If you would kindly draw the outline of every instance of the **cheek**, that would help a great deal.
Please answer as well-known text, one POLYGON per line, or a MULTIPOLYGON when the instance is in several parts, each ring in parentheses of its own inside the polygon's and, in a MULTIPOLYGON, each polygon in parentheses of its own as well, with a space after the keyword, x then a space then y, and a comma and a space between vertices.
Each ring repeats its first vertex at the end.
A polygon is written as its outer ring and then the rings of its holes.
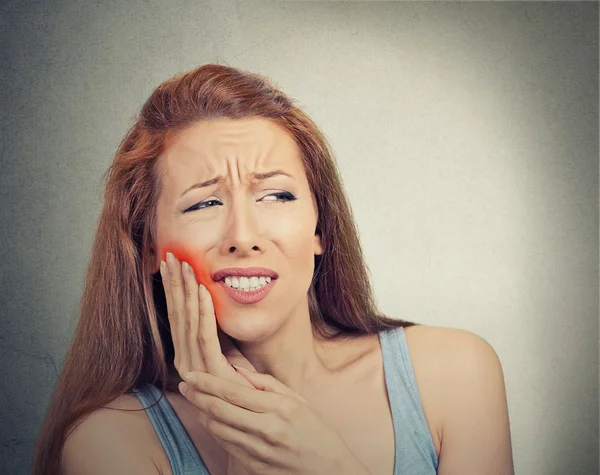
POLYGON ((170 252, 177 258, 180 263, 186 262, 191 266, 195 273, 197 281, 207 286, 211 283, 210 274, 210 270, 205 260, 205 252, 192 244, 178 240, 170 240, 172 241, 163 242, 159 247, 160 258, 166 261, 166 253, 170 252))
POLYGON ((192 268, 196 277, 197 282, 204 285, 207 289, 212 297, 215 313, 219 313, 223 303, 217 296, 217 284, 213 282, 210 273, 210 268, 205 258, 206 253, 206 249, 201 247, 196 246, 192 243, 179 239, 169 241, 162 244, 159 248, 159 254, 161 259, 166 261, 166 253, 170 252, 178 259, 180 263, 187 262, 192 268))
POLYGON ((312 209, 306 208, 285 216, 285 219, 280 219, 277 223, 273 222, 270 228, 278 240, 283 243, 290 249, 302 255, 306 253, 308 248, 309 254, 312 254, 314 238, 314 233, 316 225, 316 219, 312 209))
POLYGON ((282 253, 289 260, 289 264, 294 272, 301 272, 305 271, 309 273, 312 271, 312 267, 314 263, 314 233, 305 226, 293 225, 291 222, 290 225, 279 229, 275 238, 282 253))
POLYGON ((157 247, 162 250, 172 246, 191 255, 197 254, 204 255, 211 246, 211 244, 216 238, 212 231, 213 227, 204 225, 190 219, 177 222, 165 220, 161 221, 157 227, 157 247))

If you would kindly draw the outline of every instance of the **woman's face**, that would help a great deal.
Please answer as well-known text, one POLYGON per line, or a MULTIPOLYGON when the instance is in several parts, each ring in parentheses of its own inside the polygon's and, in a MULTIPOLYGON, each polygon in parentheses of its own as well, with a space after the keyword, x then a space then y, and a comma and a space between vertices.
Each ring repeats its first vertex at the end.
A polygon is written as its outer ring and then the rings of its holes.
MULTIPOLYGON (((244 341, 260 340, 277 330, 294 311, 306 308, 307 294, 314 271, 314 255, 323 253, 319 237, 315 235, 317 209, 309 187, 298 147, 290 135, 274 123, 264 118, 250 118, 236 121, 223 119, 198 122, 180 133, 160 159, 159 166, 162 188, 157 207, 157 252, 154 268, 157 272, 160 260, 168 250, 192 266, 199 280, 206 285, 212 297, 219 326, 232 337, 244 341), (274 271, 278 277, 271 280, 270 289, 265 297, 254 303, 242 303, 227 291, 225 282, 217 283, 213 280, 217 271, 232 267, 242 268, 259 267, 274 271)), ((235 279, 234 270, 228 283, 233 286, 247 283, 240 279, 235 279)), ((256 280, 249 278, 249 285, 256 284, 256 280)), ((259 285, 267 280, 259 280, 259 285)))

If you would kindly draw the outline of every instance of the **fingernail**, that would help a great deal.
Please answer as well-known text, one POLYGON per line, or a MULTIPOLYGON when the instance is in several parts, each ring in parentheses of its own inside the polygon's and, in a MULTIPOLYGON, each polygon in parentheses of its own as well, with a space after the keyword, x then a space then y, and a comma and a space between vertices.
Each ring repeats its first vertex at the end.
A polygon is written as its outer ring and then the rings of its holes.
POLYGON ((250 373, 254 372, 246 368, 233 364, 231 365, 235 368, 233 369, 239 370, 243 372, 250 373))
POLYGON ((174 266, 175 263, 175 257, 172 253, 168 252, 166 253, 167 257, 167 262, 174 266))
POLYGON ((164 277, 167 271, 167 266, 165 261, 161 260, 160 265, 161 278, 162 277, 164 277))
POLYGON ((182 264, 183 271, 186 276, 191 276, 191 268, 188 263, 184 261, 182 264))
POLYGON ((180 382, 178 386, 178 388, 182 395, 185 396, 188 389, 188 385, 184 382, 180 382))

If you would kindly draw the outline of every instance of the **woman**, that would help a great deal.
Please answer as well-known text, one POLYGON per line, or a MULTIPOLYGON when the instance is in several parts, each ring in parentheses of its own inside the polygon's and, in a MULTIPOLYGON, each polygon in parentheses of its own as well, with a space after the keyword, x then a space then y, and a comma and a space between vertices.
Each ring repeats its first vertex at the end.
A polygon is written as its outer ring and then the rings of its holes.
POLYGON ((479 337, 464 331, 423 326, 385 317, 376 310, 356 231, 332 155, 317 126, 265 78, 225 66, 207 65, 166 81, 155 90, 122 143, 109 172, 104 204, 88 270, 77 329, 42 429, 34 464, 34 474, 173 473, 252 474, 509 474, 513 471, 505 391, 501 366, 492 348, 479 337))

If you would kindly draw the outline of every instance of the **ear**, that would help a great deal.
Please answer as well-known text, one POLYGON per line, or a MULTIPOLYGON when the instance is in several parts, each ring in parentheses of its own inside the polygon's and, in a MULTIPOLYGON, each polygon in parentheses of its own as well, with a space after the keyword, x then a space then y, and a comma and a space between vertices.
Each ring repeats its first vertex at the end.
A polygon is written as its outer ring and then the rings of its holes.
POLYGON ((322 255, 324 251, 323 252, 323 248, 320 234, 315 234, 314 237, 314 244, 313 246, 315 255, 322 255))

